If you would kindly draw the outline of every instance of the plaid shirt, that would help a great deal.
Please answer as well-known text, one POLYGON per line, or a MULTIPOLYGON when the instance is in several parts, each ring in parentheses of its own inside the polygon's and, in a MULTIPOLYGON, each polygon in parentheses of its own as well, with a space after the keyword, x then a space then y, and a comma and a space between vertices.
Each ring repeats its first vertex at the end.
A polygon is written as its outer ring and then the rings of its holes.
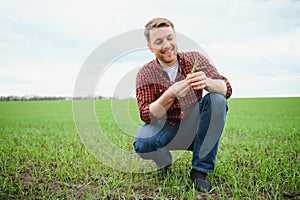
MULTIPOLYGON (((194 64, 195 59, 196 57, 200 61, 199 66, 206 66, 203 71, 207 77, 214 79, 220 79, 225 81, 227 89, 226 98, 228 99, 232 93, 232 89, 230 84, 228 80, 224 76, 220 75, 215 67, 209 63, 208 59, 204 57, 204 56, 197 52, 179 52, 177 55, 179 64, 178 71, 177 75, 174 82, 170 80, 167 73, 163 71, 157 59, 153 60, 142 67, 139 71, 136 78, 136 94, 140 116, 141 120, 145 122, 146 124, 153 123, 159 119, 154 116, 149 110, 150 104, 158 99, 173 83, 184 79, 190 72, 194 64)), ((182 119, 188 116, 195 103, 201 99, 203 90, 193 90, 192 87, 185 97, 179 99, 175 99, 173 103, 163 118, 165 118, 169 124, 173 126, 177 123, 182 119)))

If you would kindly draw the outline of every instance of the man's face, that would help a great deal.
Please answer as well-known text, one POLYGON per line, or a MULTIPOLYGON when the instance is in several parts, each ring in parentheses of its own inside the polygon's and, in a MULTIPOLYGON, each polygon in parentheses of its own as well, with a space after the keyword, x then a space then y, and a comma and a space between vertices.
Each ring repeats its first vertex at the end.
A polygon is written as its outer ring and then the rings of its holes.
POLYGON ((150 38, 150 42, 148 44, 149 49, 151 50, 159 61, 161 65, 166 66, 171 66, 176 63, 177 59, 177 49, 178 51, 176 36, 171 26, 167 27, 162 27, 151 29, 149 33, 150 38))

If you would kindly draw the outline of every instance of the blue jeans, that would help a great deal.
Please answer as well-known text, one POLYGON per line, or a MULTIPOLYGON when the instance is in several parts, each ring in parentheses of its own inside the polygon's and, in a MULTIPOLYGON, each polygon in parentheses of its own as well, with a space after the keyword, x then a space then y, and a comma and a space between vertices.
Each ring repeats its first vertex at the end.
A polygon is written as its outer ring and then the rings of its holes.
POLYGON ((161 168, 172 164, 172 157, 169 150, 189 150, 193 151, 192 166, 193 169, 204 172, 213 172, 217 153, 219 140, 223 130, 225 122, 227 110, 227 102, 224 96, 217 93, 207 93, 195 106, 191 113, 179 123, 174 126, 172 126, 164 121, 159 121, 155 124, 145 124, 138 129, 133 145, 135 151, 142 159, 152 159, 157 164, 158 168, 161 168))

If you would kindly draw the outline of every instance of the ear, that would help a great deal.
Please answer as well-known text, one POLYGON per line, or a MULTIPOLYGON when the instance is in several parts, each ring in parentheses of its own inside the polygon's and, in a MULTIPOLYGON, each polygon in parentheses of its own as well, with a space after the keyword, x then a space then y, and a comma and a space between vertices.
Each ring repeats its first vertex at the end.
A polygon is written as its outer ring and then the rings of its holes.
POLYGON ((147 46, 150 51, 153 52, 153 50, 150 44, 148 42, 147 46))

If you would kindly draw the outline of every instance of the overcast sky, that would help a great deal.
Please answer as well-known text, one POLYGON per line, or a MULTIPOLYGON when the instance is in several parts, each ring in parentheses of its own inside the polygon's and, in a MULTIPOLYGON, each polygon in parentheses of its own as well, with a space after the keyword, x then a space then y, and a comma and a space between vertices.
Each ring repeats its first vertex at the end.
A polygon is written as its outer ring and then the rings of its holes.
MULTIPOLYGON (((115 36, 131 30, 142 29, 147 21, 154 17, 166 17, 173 21, 177 32, 186 36, 199 44, 209 56, 214 65, 218 68, 219 72, 228 77, 233 87, 233 97, 259 97, 300 96, 300 1, 294 0, 193 0, 182 1, 176 0, 171 1, 155 0, 150 1, 136 0, 125 1, 120 0, 98 1, 66 1, 46 0, 8 1, 0 0, 1 4, 0 11, 0 95, 51 95, 72 96, 76 79, 81 67, 88 57, 99 45, 115 36)), ((141 66, 154 57, 148 50, 144 49, 140 52, 134 52, 121 58, 113 63, 99 82, 97 95, 111 96, 120 79, 125 76, 125 72, 141 66), (124 74, 120 73, 122 67, 124 74)))

